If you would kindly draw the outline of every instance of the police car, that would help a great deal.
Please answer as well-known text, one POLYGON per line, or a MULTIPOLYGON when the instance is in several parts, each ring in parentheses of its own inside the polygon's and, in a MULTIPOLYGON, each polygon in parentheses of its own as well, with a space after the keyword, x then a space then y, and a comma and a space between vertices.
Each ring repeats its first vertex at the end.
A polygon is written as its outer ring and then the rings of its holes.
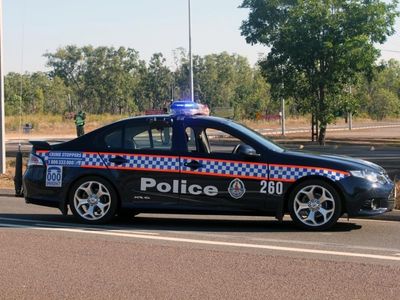
POLYGON ((201 114, 202 107, 195 103, 175 102, 172 107, 173 114, 135 117, 123 120, 96 130, 76 139, 64 143, 51 145, 46 142, 33 142, 27 169, 23 179, 26 202, 59 208, 66 215, 69 207, 76 218, 89 224, 100 224, 108 222, 116 215, 129 213, 136 214, 144 212, 159 213, 182 213, 273 216, 280 220, 288 212, 296 225, 306 229, 317 230, 329 229, 345 212, 349 216, 371 216, 390 211, 394 203, 394 185, 383 168, 369 162, 342 156, 320 155, 285 150, 249 128, 230 120, 201 114))

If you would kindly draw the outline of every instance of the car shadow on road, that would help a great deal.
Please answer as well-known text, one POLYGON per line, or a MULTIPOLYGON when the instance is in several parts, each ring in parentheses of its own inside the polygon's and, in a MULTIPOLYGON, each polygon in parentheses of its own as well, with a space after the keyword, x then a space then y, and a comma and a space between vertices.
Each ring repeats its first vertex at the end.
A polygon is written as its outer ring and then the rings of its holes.
MULTIPOLYGON (((78 223, 71 215, 65 216, 54 214, 10 214, 4 213, 0 215, 0 224, 8 220, 14 224, 26 225, 38 224, 45 225, 49 222, 58 224, 51 224, 52 226, 63 227, 73 227, 83 229, 87 228, 99 230, 109 230, 111 226, 113 230, 145 230, 172 231, 213 232, 305 232, 296 227, 293 222, 289 219, 280 222, 274 219, 265 217, 265 219, 258 217, 254 219, 242 217, 233 219, 228 216, 225 218, 220 216, 214 217, 204 216, 200 218, 198 216, 190 217, 191 216, 168 217, 161 215, 159 217, 143 215, 139 215, 129 220, 116 218, 107 225, 99 225, 95 226, 78 223)), ((361 229, 363 227, 355 222, 340 220, 337 224, 326 232, 347 232, 361 229)))
MULTIPOLYGON (((261 219, 259 217, 256 219, 233 219, 220 219, 222 218, 214 219, 210 218, 206 219, 191 218, 181 217, 177 218, 153 217, 142 217, 139 215, 134 218, 130 221, 120 221, 116 220, 115 223, 124 226, 133 226, 137 229, 155 230, 164 231, 162 230, 206 232, 208 231, 217 232, 299 232, 304 231, 295 226, 291 220, 285 220, 281 222, 271 218, 261 219)), ((350 222, 340 222, 327 231, 334 232, 346 232, 361 229, 363 226, 350 222)))

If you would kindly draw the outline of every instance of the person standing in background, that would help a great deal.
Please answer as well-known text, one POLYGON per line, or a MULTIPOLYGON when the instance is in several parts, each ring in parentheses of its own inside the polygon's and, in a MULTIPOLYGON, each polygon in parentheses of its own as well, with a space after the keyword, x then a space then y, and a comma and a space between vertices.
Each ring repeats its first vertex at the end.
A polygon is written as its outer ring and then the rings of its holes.
POLYGON ((84 128, 86 116, 85 112, 81 111, 80 111, 76 114, 75 114, 74 118, 77 132, 77 136, 79 137, 83 135, 84 135, 84 128))

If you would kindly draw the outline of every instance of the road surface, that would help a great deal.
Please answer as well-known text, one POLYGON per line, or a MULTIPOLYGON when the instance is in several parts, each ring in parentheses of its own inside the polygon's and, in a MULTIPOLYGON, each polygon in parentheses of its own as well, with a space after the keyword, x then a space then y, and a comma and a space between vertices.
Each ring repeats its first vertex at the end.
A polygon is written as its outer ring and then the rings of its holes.
POLYGON ((287 216, 281 224, 272 218, 248 217, 157 215, 144 214, 127 221, 117 220, 107 226, 86 226, 77 224, 71 216, 62 217, 57 210, 24 204, 23 199, 11 197, 10 191, 2 190, 0 195, 0 294, 2 299, 195 299, 329 299, 335 298, 352 299, 398 299, 400 294, 400 221, 388 221, 343 219, 329 232, 305 232, 297 230, 287 216))

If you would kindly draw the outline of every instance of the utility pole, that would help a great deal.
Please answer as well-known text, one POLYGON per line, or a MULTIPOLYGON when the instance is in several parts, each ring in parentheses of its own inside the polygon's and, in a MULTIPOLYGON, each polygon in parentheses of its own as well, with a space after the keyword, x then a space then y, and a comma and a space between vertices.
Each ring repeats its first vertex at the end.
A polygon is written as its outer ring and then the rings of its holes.
POLYGON ((4 174, 6 171, 6 165, 5 144, 5 116, 4 93, 4 85, 3 62, 3 9, 2 11, 3 5, 2 0, 0 0, 0 127, 1 125, 0 132, 0 174, 4 174))
POLYGON ((191 0, 188 0, 188 5, 189 23, 189 54, 190 72, 190 93, 191 101, 194 102, 194 89, 193 84, 194 86, 193 71, 193 62, 192 49, 192 45, 191 22, 191 0))
MULTIPOLYGON (((281 85, 282 90, 281 99, 281 107, 280 111, 281 123, 281 127, 282 133, 281 131, 282 136, 285 136, 286 134, 285 117, 285 99, 283 95, 285 94, 283 92, 285 88, 284 86, 284 82, 282 82, 281 85)), ((283 71, 281 69, 281 71, 283 75, 283 71)))
POLYGON ((282 96, 281 101, 281 123, 282 129, 281 127, 282 132, 282 136, 285 136, 286 132, 285 119, 285 100, 282 96))
MULTIPOLYGON (((353 129, 352 118, 352 114, 351 109, 348 113, 348 122, 349 130, 351 131, 353 129)), ((351 97, 352 94, 352 88, 350 84, 349 91, 351 97)))

